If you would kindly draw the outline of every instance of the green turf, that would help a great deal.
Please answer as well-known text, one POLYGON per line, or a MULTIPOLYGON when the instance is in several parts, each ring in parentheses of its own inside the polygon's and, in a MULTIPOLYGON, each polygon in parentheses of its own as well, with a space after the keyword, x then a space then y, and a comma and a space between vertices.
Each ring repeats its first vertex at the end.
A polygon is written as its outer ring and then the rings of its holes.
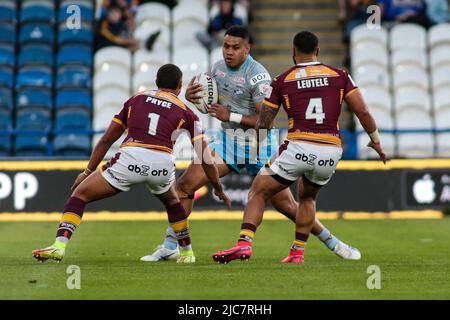
POLYGON ((239 232, 240 221, 191 221, 194 248, 197 258, 196 265, 178 265, 174 262, 142 263, 138 259, 160 243, 166 222, 83 222, 68 248, 65 259, 59 264, 49 261, 43 264, 37 264, 30 254, 32 249, 49 245, 53 240, 56 223, 16 222, 0 222, 0 299, 450 299, 450 219, 438 220, 402 220, 326 221, 326 225, 343 240, 359 248, 363 256, 362 261, 345 261, 337 257, 315 238, 311 239, 307 245, 306 262, 302 265, 284 265, 279 262, 288 252, 294 230, 289 221, 265 221, 257 233, 254 246, 254 257, 248 262, 235 261, 227 265, 218 265, 212 261, 211 254, 217 250, 227 248, 234 244, 239 232), (66 286, 66 270, 69 265, 78 265, 81 270, 81 290, 69 290, 66 286), (381 290, 370 290, 366 288, 367 267, 371 265, 378 265, 381 269, 381 290))

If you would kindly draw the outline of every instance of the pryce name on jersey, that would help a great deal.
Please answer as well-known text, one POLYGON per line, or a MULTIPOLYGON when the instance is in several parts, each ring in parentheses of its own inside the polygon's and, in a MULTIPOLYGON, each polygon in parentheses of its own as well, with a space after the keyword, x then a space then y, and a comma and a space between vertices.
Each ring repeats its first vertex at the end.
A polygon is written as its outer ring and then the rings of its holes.
POLYGON ((155 105, 170 109, 173 103, 165 101, 157 99, 158 98, 150 97, 151 96, 147 97, 146 102, 149 102, 155 105))

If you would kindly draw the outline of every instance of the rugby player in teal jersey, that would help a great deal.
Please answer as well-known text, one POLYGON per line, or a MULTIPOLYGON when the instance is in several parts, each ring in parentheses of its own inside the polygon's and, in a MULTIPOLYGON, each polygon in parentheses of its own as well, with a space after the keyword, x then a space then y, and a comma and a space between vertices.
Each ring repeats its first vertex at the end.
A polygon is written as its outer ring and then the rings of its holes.
MULTIPOLYGON (((223 60, 218 62, 212 67, 211 74, 216 80, 219 93, 219 104, 212 105, 209 110, 209 114, 221 121, 222 129, 210 144, 221 178, 233 171, 239 174, 245 168, 250 177, 255 177, 261 169, 278 149, 278 141, 275 130, 269 131, 265 144, 259 147, 257 159, 251 154, 252 136, 264 98, 270 94, 271 77, 264 67, 250 56, 250 35, 247 29, 239 26, 233 26, 226 31, 223 43, 223 60)), ((188 214, 192 213, 194 193, 208 182, 207 178, 200 164, 192 162, 177 182, 177 189, 182 204, 188 214)), ((344 243, 337 238, 316 219, 310 233, 318 237, 329 249, 339 256, 346 259, 357 260, 361 257, 360 251, 344 243)), ((166 237, 163 244, 158 246, 152 254, 142 257, 142 261, 150 262, 165 260, 176 260, 179 256, 177 242, 174 232, 169 225, 166 231, 166 237)), ((295 223, 298 205, 288 187, 273 196, 270 200, 274 208, 295 223)), ((200 85, 194 83, 192 78, 186 91, 186 99, 194 103, 198 101, 197 95, 202 89, 200 85)))

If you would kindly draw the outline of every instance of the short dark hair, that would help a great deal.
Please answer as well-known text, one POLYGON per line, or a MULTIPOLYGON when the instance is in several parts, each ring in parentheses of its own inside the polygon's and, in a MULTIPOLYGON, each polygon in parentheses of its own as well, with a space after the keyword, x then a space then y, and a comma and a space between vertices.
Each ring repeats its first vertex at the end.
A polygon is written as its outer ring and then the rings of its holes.
POLYGON ((234 25, 232 26, 226 30, 225 35, 225 36, 228 35, 241 38, 250 42, 251 42, 251 39, 249 31, 244 27, 242 26, 236 25, 234 25))
POLYGON ((315 52, 318 47, 318 43, 319 41, 317 36, 313 33, 309 31, 301 31, 294 36, 293 43, 295 49, 301 53, 307 54, 311 54, 315 53, 315 52))
POLYGON ((176 65, 172 64, 165 64, 158 69, 157 74, 156 80, 156 84, 158 88, 171 89, 177 89, 179 83, 182 79, 182 72, 176 65))

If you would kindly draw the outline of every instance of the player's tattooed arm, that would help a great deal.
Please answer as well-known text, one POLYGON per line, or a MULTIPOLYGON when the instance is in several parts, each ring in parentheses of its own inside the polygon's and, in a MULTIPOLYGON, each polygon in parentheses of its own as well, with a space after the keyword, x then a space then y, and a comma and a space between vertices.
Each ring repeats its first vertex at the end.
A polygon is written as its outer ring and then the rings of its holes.
POLYGON ((278 112, 278 109, 272 108, 262 104, 257 122, 256 123, 256 128, 257 130, 262 129, 270 129, 272 126, 273 121, 276 116, 278 112))

